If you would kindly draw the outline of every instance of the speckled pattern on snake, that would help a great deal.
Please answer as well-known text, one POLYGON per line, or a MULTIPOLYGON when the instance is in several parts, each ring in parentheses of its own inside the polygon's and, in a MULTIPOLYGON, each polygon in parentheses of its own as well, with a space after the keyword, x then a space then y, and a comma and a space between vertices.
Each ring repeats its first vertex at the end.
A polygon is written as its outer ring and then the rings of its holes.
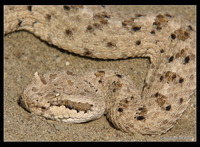
POLYGON ((134 81, 129 80, 123 73, 117 71, 105 70, 98 70, 82 74, 76 74, 66 70, 49 71, 42 76, 35 72, 32 82, 25 89, 22 95, 22 103, 26 109, 33 113, 44 116, 49 119, 74 123, 81 123, 96 119, 105 114, 110 122, 117 128, 123 131, 130 133, 138 132, 142 134, 161 134, 165 133, 174 126, 176 122, 181 116, 188 105, 191 96, 194 92, 196 88, 196 27, 180 16, 175 16, 171 13, 155 14, 123 14, 118 11, 113 11, 106 6, 4 6, 4 34, 20 30, 26 30, 46 41, 62 49, 87 57, 105 59, 119 59, 133 57, 149 57, 151 64, 145 82, 143 90, 140 95, 134 85, 134 81))

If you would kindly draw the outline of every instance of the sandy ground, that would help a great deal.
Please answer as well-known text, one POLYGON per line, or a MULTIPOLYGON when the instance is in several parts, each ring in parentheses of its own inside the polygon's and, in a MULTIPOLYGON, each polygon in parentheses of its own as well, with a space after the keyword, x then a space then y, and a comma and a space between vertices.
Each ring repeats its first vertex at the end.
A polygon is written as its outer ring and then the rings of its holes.
MULTIPOLYGON (((70 70, 77 72, 83 72, 101 68, 117 70, 121 71, 134 81, 138 89, 141 91, 149 66, 149 59, 140 58, 123 60, 109 61, 104 61, 86 58, 76 55, 68 53, 46 43, 28 32, 20 31, 21 32, 16 32, 6 35, 4 39, 4 141, 196 141, 196 94, 193 95, 188 108, 172 129, 165 134, 158 136, 143 136, 138 134, 132 135, 127 134, 113 128, 107 121, 105 116, 103 116, 98 120, 82 124, 72 124, 47 120, 40 116, 36 116, 24 110, 18 103, 21 94, 26 85, 30 83, 34 72, 44 73, 47 70, 59 68, 70 70)), ((159 13, 166 12, 172 12, 183 15, 187 19, 191 21, 195 26, 196 20, 196 6, 120 6, 116 6, 112 8, 114 9, 122 11, 130 11, 130 13, 140 12, 143 13, 154 12, 159 13)))

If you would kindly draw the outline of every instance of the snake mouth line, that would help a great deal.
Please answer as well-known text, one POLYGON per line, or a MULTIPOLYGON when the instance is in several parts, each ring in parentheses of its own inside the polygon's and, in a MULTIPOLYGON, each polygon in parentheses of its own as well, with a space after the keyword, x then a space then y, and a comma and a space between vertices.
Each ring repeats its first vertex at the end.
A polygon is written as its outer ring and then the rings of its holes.
POLYGON ((59 107, 64 106, 66 106, 64 107, 70 110, 76 110, 77 112, 77 113, 81 111, 83 111, 85 113, 89 112, 87 111, 92 111, 93 104, 90 104, 86 102, 86 103, 81 102, 77 102, 70 100, 65 99, 67 100, 58 100, 58 99, 57 97, 56 101, 49 101, 46 103, 50 103, 50 107, 55 106, 59 107))

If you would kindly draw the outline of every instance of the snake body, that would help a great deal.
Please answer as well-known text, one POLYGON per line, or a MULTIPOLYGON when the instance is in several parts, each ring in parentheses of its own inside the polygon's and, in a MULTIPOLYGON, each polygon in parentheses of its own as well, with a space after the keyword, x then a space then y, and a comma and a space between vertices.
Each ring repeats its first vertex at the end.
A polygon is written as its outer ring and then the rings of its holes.
POLYGON ((62 49, 87 57, 104 59, 119 59, 131 57, 146 57, 150 58, 151 63, 142 93, 143 94, 139 94, 132 81, 120 72, 102 69, 81 74, 75 74, 66 70, 49 71, 42 76, 36 72, 31 83, 25 89, 22 95, 22 103, 26 109, 33 113, 44 116, 49 119, 74 123, 80 123, 90 121, 98 118, 105 114, 110 122, 117 128, 123 131, 130 133, 138 132, 142 134, 161 134, 165 133, 172 128, 188 106, 191 96, 196 88, 196 27, 186 20, 179 16, 175 16, 169 13, 161 14, 123 14, 119 12, 110 10, 109 7, 95 6, 4 6, 4 34, 20 30, 26 30, 32 33, 51 44, 55 45, 62 49))

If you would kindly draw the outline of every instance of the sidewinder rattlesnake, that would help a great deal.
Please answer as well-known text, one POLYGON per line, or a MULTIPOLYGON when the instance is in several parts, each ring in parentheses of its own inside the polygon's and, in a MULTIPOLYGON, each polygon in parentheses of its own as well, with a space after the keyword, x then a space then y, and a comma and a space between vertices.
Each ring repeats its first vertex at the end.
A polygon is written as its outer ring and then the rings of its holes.
POLYGON ((87 57, 105 59, 119 59, 133 57, 148 57, 151 63, 142 93, 143 94, 139 94, 132 81, 127 78, 123 74, 116 71, 106 70, 98 70, 78 75, 66 70, 51 71, 41 76, 36 72, 31 83, 25 89, 22 95, 22 103, 26 109, 33 113, 43 116, 50 119, 68 122, 77 123, 85 122, 99 118, 105 113, 109 121, 117 128, 123 131, 130 133, 138 132, 142 134, 161 134, 165 133, 174 126, 176 122, 181 116, 188 105, 191 96, 194 92, 196 88, 196 26, 191 25, 191 23, 179 16, 175 16, 169 13, 161 14, 131 14, 123 15, 119 12, 110 10, 107 6, 4 6, 4 34, 20 30, 26 30, 32 33, 51 44, 68 51, 87 57))

